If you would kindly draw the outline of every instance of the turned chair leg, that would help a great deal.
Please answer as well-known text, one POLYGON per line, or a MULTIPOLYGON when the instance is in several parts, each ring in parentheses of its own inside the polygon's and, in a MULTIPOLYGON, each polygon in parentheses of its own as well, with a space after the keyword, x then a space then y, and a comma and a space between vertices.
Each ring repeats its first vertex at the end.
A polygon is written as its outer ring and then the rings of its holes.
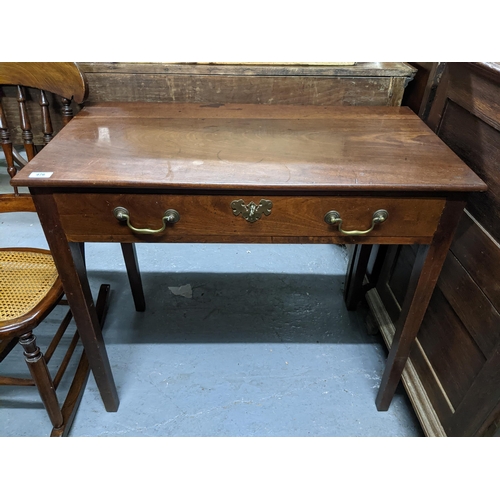
POLYGON ((55 428, 60 427, 63 423, 63 417, 56 394, 55 388, 44 358, 39 348, 36 344, 36 338, 31 331, 20 337, 19 342, 22 346, 24 350, 25 359, 32 377, 37 387, 52 424, 55 428))

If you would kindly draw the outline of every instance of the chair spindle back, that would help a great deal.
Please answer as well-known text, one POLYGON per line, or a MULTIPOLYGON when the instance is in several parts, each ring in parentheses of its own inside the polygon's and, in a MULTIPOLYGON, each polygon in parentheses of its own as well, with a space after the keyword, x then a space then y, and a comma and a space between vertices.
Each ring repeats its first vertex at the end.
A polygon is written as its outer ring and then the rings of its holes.
MULTIPOLYGON (((63 126, 70 122, 73 116, 72 102, 82 103, 87 95, 87 82, 75 63, 0 63, 0 138, 7 165, 7 172, 11 178, 46 145, 50 142, 54 135, 54 130, 50 102, 47 93, 54 94, 54 99, 59 95, 62 105, 60 113, 63 126), (13 135, 17 135, 10 115, 8 121, 6 111, 2 106, 2 98, 6 96, 2 89, 2 85, 15 86, 22 144, 13 143, 13 135), (27 88, 36 89, 41 119, 39 123, 43 137, 41 144, 35 144, 28 104, 29 96, 34 92, 26 93, 27 88), (19 146, 23 147, 26 154, 27 160, 17 151, 19 146)), ((17 188, 13 188, 13 194, 0 194, 0 212, 25 211, 35 211, 30 195, 18 193, 17 188)))

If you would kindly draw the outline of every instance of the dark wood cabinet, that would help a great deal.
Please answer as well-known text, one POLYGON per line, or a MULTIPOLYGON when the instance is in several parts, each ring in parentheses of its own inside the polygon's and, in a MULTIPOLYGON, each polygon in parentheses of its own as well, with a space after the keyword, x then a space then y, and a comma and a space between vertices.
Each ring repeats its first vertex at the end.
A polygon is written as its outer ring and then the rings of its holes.
MULTIPOLYGON (((436 91, 426 122, 448 146, 488 184, 488 192, 472 194, 460 223, 405 372, 404 383, 427 435, 468 436, 498 435, 500 423, 500 65, 496 63, 447 63, 436 91)), ((415 247, 378 248, 372 252, 367 277, 377 287, 368 292, 367 297, 389 345, 415 256, 415 247)))

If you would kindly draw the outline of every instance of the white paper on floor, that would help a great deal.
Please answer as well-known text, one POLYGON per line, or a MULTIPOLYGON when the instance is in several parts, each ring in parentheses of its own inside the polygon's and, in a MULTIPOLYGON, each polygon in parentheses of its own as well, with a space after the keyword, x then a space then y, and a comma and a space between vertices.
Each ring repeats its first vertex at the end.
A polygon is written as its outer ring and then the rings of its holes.
POLYGON ((186 284, 179 287, 168 287, 171 292, 175 295, 180 296, 187 298, 192 298, 192 288, 190 284, 186 284))

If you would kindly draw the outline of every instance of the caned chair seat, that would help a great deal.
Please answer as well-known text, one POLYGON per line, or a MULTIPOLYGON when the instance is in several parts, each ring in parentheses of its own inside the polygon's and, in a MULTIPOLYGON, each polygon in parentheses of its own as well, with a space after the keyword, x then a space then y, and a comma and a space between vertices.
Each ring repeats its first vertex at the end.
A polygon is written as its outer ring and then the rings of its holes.
POLYGON ((18 248, 0 249, 0 336, 4 337, 15 332, 21 334, 32 329, 35 323, 39 322, 47 312, 51 310, 59 301, 63 294, 63 289, 51 255, 49 251, 40 249, 18 248))

